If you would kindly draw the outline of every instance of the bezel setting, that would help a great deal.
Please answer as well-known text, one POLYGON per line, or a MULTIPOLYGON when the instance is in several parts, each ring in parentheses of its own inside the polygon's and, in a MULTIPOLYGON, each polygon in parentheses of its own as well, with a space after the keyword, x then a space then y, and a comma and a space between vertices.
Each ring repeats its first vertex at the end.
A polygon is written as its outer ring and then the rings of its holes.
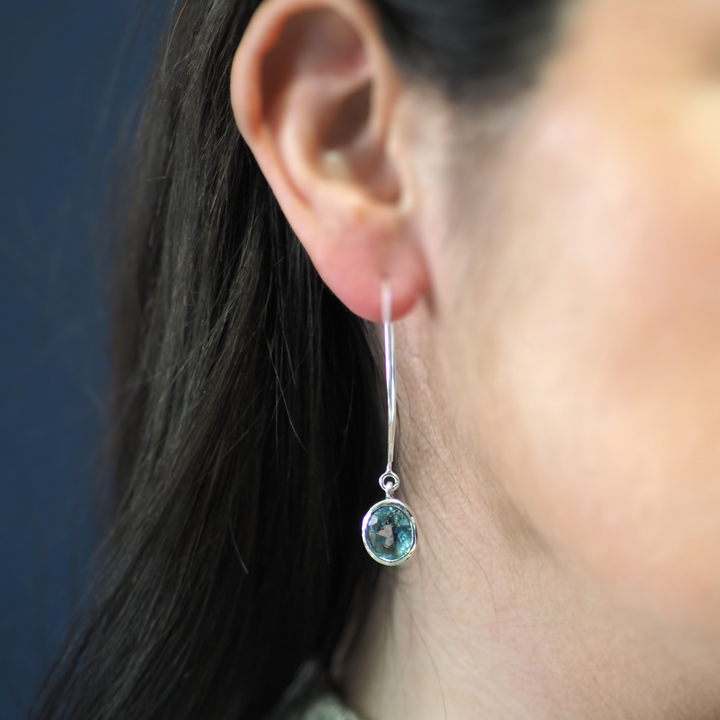
POLYGON ((414 515, 410 508, 403 502, 395 498, 385 498, 371 507, 366 514, 362 523, 362 536, 363 542, 368 553, 374 560, 383 565, 388 566, 396 566, 405 563, 413 554, 417 546, 417 527, 414 515), (393 507, 404 513, 409 519, 412 530, 412 543, 409 549, 403 553, 400 557, 392 559, 385 558, 377 554, 370 544, 367 537, 369 524, 372 517, 376 512, 385 507, 393 507))

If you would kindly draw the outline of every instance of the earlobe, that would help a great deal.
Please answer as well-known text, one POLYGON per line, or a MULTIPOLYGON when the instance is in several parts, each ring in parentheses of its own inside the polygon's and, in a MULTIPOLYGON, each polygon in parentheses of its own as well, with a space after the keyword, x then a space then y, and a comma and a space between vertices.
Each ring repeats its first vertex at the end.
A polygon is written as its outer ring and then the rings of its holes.
POLYGON ((397 318, 407 312, 427 287, 427 274, 421 245, 413 230, 412 178, 403 173, 403 163, 390 150, 388 140, 402 83, 385 47, 373 13, 362 0, 264 0, 247 29, 234 60, 231 79, 231 99, 237 125, 256 158, 289 221, 326 284, 353 311, 369 320, 380 321, 381 282, 389 280, 393 289, 393 316, 397 318))

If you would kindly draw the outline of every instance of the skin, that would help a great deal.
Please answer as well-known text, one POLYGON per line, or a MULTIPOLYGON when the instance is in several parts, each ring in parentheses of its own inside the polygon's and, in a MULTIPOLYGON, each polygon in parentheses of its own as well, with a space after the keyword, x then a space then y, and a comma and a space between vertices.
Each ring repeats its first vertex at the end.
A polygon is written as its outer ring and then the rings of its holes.
POLYGON ((265 0, 237 50, 231 80, 234 116, 296 232, 329 288, 357 314, 378 322, 383 279, 392 285, 398 356, 402 496, 414 510, 421 532, 418 550, 408 565, 386 571, 360 646, 338 654, 336 672, 351 707, 364 719, 662 718, 704 720, 720 717, 720 149, 720 4, 715 0, 578 0, 563 17, 561 39, 532 91, 494 108, 456 108, 431 89, 405 81, 385 48, 371 5, 356 0, 265 0))

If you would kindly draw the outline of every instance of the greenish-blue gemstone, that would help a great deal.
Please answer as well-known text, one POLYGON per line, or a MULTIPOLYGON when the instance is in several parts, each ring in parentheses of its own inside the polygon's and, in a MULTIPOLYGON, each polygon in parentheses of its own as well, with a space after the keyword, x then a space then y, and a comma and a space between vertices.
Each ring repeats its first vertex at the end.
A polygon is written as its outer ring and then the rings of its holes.
POLYGON ((368 545, 377 556, 388 561, 394 561, 399 560, 406 556, 413 546, 415 541, 415 531, 411 517, 407 511, 401 506, 395 505, 387 505, 379 508, 372 514, 366 528, 366 540, 368 545))

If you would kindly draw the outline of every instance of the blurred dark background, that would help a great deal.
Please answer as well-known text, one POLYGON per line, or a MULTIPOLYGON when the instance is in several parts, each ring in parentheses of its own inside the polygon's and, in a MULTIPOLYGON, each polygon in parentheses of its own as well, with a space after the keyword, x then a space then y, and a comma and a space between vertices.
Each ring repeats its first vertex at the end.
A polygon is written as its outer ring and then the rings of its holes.
POLYGON ((107 335, 104 299, 107 271, 104 216, 110 179, 137 117, 142 90, 160 25, 163 2, 146 3, 135 0, 0 0, 0 353, 0 719, 9 720, 23 717, 44 673, 58 649, 72 605, 88 584, 90 557, 97 537, 92 487, 107 407, 105 392, 107 335))

